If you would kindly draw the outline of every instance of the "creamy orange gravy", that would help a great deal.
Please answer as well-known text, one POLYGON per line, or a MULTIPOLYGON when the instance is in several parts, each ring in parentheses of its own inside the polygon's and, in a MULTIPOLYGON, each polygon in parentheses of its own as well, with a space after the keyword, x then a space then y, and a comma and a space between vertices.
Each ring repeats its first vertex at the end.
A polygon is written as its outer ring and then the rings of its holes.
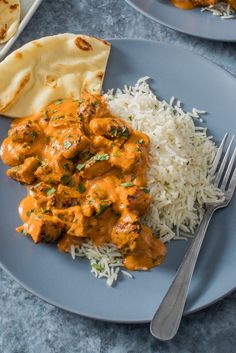
POLYGON ((150 228, 142 224, 140 218, 148 211, 151 201, 147 185, 147 174, 149 150, 149 139, 147 135, 135 130, 126 122, 110 112, 104 99, 100 96, 86 93, 78 100, 69 99, 56 101, 36 115, 14 121, 6 139, 2 142, 1 153, 3 162, 13 168, 7 170, 7 175, 21 183, 30 185, 30 194, 19 204, 19 213, 24 224, 16 230, 31 236, 34 242, 56 242, 60 251, 69 252, 72 245, 79 246, 85 241, 89 240, 98 245, 113 242, 124 255, 124 266, 131 270, 146 270, 160 264, 164 259, 166 252, 166 247, 160 240, 153 236, 150 228))
POLYGON ((184 10, 188 10, 194 8, 194 5, 192 1, 188 0, 171 0, 172 3, 177 7, 184 10))

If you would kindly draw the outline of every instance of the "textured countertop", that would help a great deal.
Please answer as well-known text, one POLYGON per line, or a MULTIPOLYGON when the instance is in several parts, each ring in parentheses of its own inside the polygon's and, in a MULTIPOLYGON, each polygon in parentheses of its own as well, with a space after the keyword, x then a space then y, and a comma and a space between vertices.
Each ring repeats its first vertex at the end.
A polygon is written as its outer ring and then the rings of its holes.
MULTIPOLYGON (((167 343, 156 341, 149 333, 149 325, 122 325, 105 323, 85 318, 62 311, 42 301, 22 288, 14 281, 4 271, 0 270, 0 353, 124 353, 236 353, 236 293, 204 310, 184 318, 179 332, 175 339, 167 343)), ((42 4, 16 43, 15 48, 35 38, 65 32, 85 33, 102 37, 116 37, 145 38, 171 43, 187 48, 209 59, 222 66, 236 76, 236 44, 229 44, 198 39, 172 31, 146 18, 127 5, 124 0, 60 0, 54 1, 44 0, 42 4)))

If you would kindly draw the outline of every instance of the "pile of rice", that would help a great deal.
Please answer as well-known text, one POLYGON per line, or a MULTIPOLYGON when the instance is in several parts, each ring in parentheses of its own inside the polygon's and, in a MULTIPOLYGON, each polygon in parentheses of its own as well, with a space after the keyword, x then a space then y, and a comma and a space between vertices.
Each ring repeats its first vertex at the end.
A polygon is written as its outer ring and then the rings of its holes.
MULTIPOLYGON (((110 90, 104 95, 112 112, 130 123, 134 128, 147 134, 150 138, 151 143, 150 150, 150 159, 148 175, 148 184, 153 201, 150 209, 143 221, 153 229, 154 233, 164 242, 174 239, 184 239, 194 233, 195 228, 200 222, 204 212, 204 205, 218 200, 223 197, 222 192, 213 185, 212 178, 209 174, 217 149, 210 136, 206 136, 206 128, 194 126, 194 119, 201 119, 200 115, 206 112, 193 109, 192 113, 187 113, 182 110, 180 101, 175 102, 174 96, 169 103, 158 100, 147 83, 148 77, 139 79, 133 88, 125 86, 123 90, 110 90)), ((84 245, 79 249, 71 249, 72 257, 79 256, 85 256, 90 260, 93 272, 97 278, 106 277, 108 285, 112 284, 117 278, 122 262, 122 256, 113 245, 106 245, 99 248, 90 243, 84 245)))
POLYGON ((209 7, 203 7, 201 10, 201 12, 207 11, 211 12, 213 16, 217 16, 223 19, 231 19, 235 17, 235 10, 228 4, 224 2, 218 2, 217 4, 208 6, 209 7))

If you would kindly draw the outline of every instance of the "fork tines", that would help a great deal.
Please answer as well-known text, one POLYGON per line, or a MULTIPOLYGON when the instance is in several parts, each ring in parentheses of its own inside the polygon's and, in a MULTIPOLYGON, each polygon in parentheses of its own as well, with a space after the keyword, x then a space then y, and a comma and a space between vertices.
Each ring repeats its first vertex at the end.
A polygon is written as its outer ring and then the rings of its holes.
POLYGON ((229 133, 226 133, 223 138, 216 154, 212 167, 211 171, 211 175, 214 176, 214 184, 218 187, 222 189, 222 191, 226 191, 233 194, 236 184, 236 170, 235 166, 236 152, 236 148, 234 148, 233 152, 230 159, 230 154, 231 148, 233 144, 234 138, 236 136, 233 135, 228 145, 226 152, 224 154, 224 149, 226 145, 228 139, 229 133))

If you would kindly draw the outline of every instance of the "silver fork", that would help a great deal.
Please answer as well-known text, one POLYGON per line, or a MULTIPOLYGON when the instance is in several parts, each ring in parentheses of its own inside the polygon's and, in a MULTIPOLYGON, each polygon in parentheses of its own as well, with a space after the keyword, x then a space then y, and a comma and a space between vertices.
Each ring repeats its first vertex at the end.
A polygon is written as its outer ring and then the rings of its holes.
POLYGON ((223 138, 215 157, 211 171, 211 174, 214 178, 214 184, 222 190, 224 194, 224 200, 220 202, 206 205, 206 210, 202 220, 197 230, 196 235, 182 262, 168 291, 151 321, 150 328, 152 335, 157 338, 164 341, 172 339, 176 334, 178 330, 183 313, 189 287, 194 269, 207 228, 214 212, 218 209, 226 207, 229 203, 234 193, 236 185, 236 170, 235 166, 236 150, 235 148, 229 161, 230 150, 234 139, 234 135, 230 141, 227 149, 224 155, 224 149, 228 136, 228 132, 223 138))

